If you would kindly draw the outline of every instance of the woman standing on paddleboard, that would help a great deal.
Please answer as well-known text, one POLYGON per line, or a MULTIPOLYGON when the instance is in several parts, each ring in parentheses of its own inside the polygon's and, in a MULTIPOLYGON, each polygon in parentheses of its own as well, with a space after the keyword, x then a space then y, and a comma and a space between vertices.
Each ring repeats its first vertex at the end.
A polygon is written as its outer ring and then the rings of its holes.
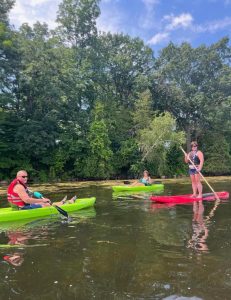
POLYGON ((202 198, 202 186, 199 171, 200 173, 203 166, 204 161, 204 157, 203 153, 199 150, 198 149, 198 145, 196 141, 192 141, 191 144, 191 148, 192 150, 186 155, 185 156, 185 162, 189 164, 189 174, 191 179, 192 185, 193 194, 192 197, 202 198), (198 196, 197 194, 198 191, 198 196))

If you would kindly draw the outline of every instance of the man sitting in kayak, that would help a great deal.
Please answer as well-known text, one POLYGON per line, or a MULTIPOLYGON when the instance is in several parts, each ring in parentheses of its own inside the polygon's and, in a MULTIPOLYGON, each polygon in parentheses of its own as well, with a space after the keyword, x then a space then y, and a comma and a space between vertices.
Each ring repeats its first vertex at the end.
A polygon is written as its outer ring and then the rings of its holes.
POLYGON ((16 178, 12 181, 8 187, 7 193, 7 197, 9 202, 11 206, 19 209, 31 209, 40 208, 46 206, 50 206, 50 200, 46 198, 37 199, 32 196, 33 194, 28 190, 27 185, 28 176, 26 171, 24 170, 20 170, 17 174, 16 178))
POLYGON ((143 176, 140 180, 133 183, 132 185, 135 186, 133 185, 138 186, 144 186, 142 185, 148 186, 152 185, 152 180, 150 176, 148 171, 146 170, 144 170, 143 175, 143 176))

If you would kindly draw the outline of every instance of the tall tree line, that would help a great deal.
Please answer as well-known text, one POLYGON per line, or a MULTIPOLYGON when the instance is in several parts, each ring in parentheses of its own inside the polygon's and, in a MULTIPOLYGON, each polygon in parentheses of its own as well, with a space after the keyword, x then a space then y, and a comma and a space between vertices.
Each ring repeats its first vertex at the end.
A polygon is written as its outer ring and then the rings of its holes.
POLYGON ((155 57, 153 51, 140 39, 121 34, 102 33, 97 31, 96 21, 100 14, 99 0, 62 0, 57 15, 57 27, 51 31, 46 24, 37 22, 32 27, 25 23, 16 31, 9 22, 8 15, 14 4, 14 0, 3 0, 0 6, 0 180, 12 178, 18 169, 26 169, 34 180, 97 179, 137 176, 143 168, 148 168, 154 176, 184 174, 186 170, 177 142, 184 143, 187 147, 192 139, 197 139, 201 145, 206 157, 204 172, 212 175, 231 174, 231 130, 230 124, 231 74, 230 61, 231 55, 229 41, 226 37, 209 46, 202 45, 194 49, 188 42, 177 45, 171 43, 155 57), (168 143, 169 138, 177 143, 168 143))

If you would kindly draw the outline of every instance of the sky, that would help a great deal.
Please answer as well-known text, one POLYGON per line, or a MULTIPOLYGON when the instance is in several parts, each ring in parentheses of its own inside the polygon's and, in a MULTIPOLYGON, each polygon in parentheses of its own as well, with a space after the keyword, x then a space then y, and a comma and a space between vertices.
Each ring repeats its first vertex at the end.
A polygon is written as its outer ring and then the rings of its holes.
MULTIPOLYGON (((176 44, 180 44, 185 41, 190 43, 193 47, 197 47, 202 44, 209 45, 216 42, 225 36, 231 37, 231 0, 101 0, 100 5, 101 14, 97 21, 97 26, 98 30, 106 32, 127 34, 133 37, 139 37, 157 53, 163 48, 167 46, 170 41, 176 44)), ((55 19, 59 3, 63 0, 16 0, 15 6, 10 13, 10 21, 17 29, 22 23, 27 23, 31 25, 38 21, 48 23, 50 30, 56 27, 55 19)))

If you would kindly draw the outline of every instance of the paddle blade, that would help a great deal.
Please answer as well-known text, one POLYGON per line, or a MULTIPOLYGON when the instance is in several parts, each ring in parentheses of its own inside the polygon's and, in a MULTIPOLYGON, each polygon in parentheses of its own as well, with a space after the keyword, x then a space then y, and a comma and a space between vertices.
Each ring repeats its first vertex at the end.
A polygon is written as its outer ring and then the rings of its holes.
POLYGON ((52 205, 58 210, 58 212, 67 218, 68 218, 68 213, 60 207, 56 205, 52 205))

